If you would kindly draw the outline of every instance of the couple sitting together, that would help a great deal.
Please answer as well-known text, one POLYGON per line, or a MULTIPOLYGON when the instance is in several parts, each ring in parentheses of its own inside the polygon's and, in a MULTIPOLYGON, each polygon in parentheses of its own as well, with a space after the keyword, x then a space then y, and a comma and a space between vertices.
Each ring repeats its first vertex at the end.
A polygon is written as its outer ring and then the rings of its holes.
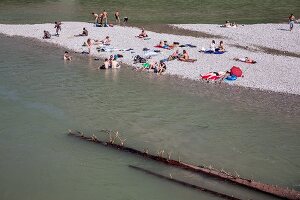
POLYGON ((221 40, 218 47, 216 47, 216 43, 215 40, 212 40, 211 45, 210 43, 210 48, 208 49, 203 48, 199 51, 201 52, 208 53, 224 53, 225 51, 224 42, 222 41, 221 40))
POLYGON ((191 59, 189 56, 188 52, 185 50, 184 49, 182 54, 179 54, 179 50, 176 50, 173 54, 169 56, 167 60, 169 61, 177 59, 180 61, 187 62, 194 62, 198 60, 196 59, 191 59))

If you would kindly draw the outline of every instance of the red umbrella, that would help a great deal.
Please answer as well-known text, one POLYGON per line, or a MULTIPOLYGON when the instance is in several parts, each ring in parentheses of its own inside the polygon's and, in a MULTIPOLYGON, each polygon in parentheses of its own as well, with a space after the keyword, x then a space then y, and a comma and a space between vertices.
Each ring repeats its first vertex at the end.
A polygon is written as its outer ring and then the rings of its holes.
POLYGON ((239 67, 233 66, 230 70, 230 74, 233 75, 238 76, 236 77, 241 77, 243 73, 241 69, 239 67))

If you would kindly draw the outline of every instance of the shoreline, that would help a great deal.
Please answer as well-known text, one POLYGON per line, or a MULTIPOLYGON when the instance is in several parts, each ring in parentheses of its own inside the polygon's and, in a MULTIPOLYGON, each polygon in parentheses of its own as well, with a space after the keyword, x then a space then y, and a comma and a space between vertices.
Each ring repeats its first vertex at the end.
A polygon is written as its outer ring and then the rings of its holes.
MULTIPOLYGON (((112 54, 123 54, 124 58, 120 61, 127 65, 135 67, 139 65, 133 64, 132 57, 135 55, 143 55, 142 48, 147 47, 154 51, 154 47, 161 40, 166 40, 169 42, 178 41, 182 44, 187 43, 195 44, 197 48, 177 48, 180 52, 185 49, 190 53, 190 57, 198 59, 196 63, 186 63, 178 61, 174 61, 166 62, 167 66, 166 74, 183 78, 194 80, 199 82, 199 75, 212 71, 227 71, 231 66, 235 65, 239 67, 244 71, 245 77, 238 80, 232 83, 223 83, 221 84, 232 85, 261 90, 268 92, 274 91, 278 93, 300 95, 300 81, 296 79, 290 79, 291 75, 280 76, 277 72, 276 68, 280 67, 282 68, 287 67, 291 74, 300 74, 300 68, 296 63, 300 63, 300 59, 296 57, 271 55, 261 52, 252 52, 248 49, 240 49, 237 47, 231 46, 230 42, 226 43, 228 39, 223 39, 225 43, 227 52, 223 55, 208 55, 197 52, 202 46, 208 47, 212 38, 197 38, 193 36, 186 36, 152 32, 146 31, 152 40, 143 40, 133 37, 139 34, 140 30, 136 27, 118 26, 110 27, 106 28, 102 27, 93 27, 93 24, 81 22, 63 22, 61 37, 53 37, 49 40, 42 40, 42 30, 48 30, 54 34, 54 24, 20 25, 0 25, 0 33, 7 36, 20 36, 26 38, 35 38, 43 43, 46 42, 78 52, 88 49, 81 46, 87 38, 98 39, 103 39, 108 34, 112 39, 111 46, 118 48, 133 48, 135 53, 133 54, 124 51, 108 52, 103 52, 99 53, 95 50, 96 46, 93 46, 92 56, 103 59, 108 57, 112 54), (243 55, 252 57, 259 62, 253 65, 237 62, 232 60, 233 55, 243 55), (72 36, 81 32, 82 27, 86 27, 89 31, 89 37, 74 37, 72 36), (272 78, 268 81, 258 84, 261 77, 269 75, 267 73, 271 73, 272 78), (296 66, 291 66, 287 64, 293 64, 296 66), (258 79, 255 75, 260 76, 258 79), (254 70, 258 70, 259 74, 254 70)), ((173 53, 174 50, 166 50, 162 49, 160 54, 149 60, 158 61, 173 53)), ((189 25, 194 27, 201 26, 217 26, 215 25, 189 25)))
MULTIPOLYGON (((276 92, 254 88, 228 84, 208 83, 202 81, 185 78, 175 75, 166 74, 162 76, 157 76, 156 74, 145 72, 133 72, 134 74, 142 79, 147 78, 154 81, 158 84, 162 85, 167 84, 172 86, 172 91, 182 93, 186 95, 199 96, 205 96, 212 100, 220 103, 225 102, 233 104, 243 108, 248 107, 247 111, 254 112, 267 112, 276 114, 280 113, 281 115, 289 118, 293 118, 300 115, 300 108, 299 110, 300 100, 299 95, 287 93, 276 92)), ((13 39, 27 44, 31 47, 46 48, 50 48, 54 51, 59 51, 63 52, 65 48, 57 44, 41 42, 39 39, 33 38, 27 38, 20 36, 8 36, 0 33, 0 37, 7 38, 11 41, 13 39)), ((89 69, 99 73, 99 70, 95 67, 100 64, 99 60, 94 60, 94 57, 88 56, 73 52, 70 53, 74 53, 74 62, 81 60, 91 60, 94 67, 89 69)), ((123 70, 127 70, 132 71, 132 66, 124 64, 122 66, 123 70)))

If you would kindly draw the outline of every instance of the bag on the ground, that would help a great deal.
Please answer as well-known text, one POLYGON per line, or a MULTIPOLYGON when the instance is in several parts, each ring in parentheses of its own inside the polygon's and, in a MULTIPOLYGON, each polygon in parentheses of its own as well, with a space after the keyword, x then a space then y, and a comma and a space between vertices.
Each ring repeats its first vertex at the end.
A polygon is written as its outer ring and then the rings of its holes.
POLYGON ((135 62, 133 63, 146 63, 146 59, 141 57, 142 56, 137 55, 135 56, 133 61, 135 62))

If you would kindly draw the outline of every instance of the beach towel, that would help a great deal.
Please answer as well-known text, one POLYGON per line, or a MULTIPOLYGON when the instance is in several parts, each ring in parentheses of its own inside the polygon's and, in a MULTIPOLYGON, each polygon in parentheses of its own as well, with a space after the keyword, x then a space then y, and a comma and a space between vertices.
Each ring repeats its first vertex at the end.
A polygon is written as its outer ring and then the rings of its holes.
POLYGON ((225 79, 229 81, 235 81, 237 78, 237 76, 233 75, 231 75, 225 78, 225 79))
POLYGON ((197 46, 190 44, 185 44, 183 45, 178 46, 181 47, 185 47, 196 48, 197 46))
POLYGON ((186 60, 180 60, 178 61, 187 62, 194 62, 198 60, 196 59, 188 59, 186 60))
POLYGON ((146 57, 157 56, 159 53, 152 51, 148 51, 143 55, 146 57))
POLYGON ((175 47, 171 47, 167 45, 163 46, 161 46, 157 45, 153 47, 158 48, 168 49, 169 50, 174 48, 175 47))
POLYGON ((225 74, 225 72, 209 72, 209 73, 202 75, 200 75, 200 77, 201 79, 209 81, 210 80, 214 81, 219 79, 223 77, 225 74))
POLYGON ((225 52, 220 51, 216 51, 208 50, 203 52, 206 54, 224 54, 225 52))
POLYGON ((99 51, 97 52, 109 52, 118 51, 119 49, 113 47, 107 46, 101 46, 103 47, 99 47, 95 48, 99 51))

